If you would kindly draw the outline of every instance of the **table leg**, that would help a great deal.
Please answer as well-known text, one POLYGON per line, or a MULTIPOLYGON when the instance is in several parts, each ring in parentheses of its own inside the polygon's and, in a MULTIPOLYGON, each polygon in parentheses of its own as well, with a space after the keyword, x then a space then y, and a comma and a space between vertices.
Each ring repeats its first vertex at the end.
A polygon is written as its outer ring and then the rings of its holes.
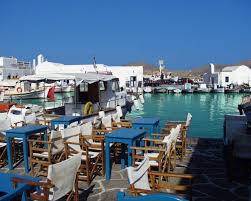
POLYGON ((106 177, 106 181, 109 181, 110 179, 111 168, 110 167, 110 143, 107 139, 106 141, 105 150, 105 165, 106 177))
POLYGON ((121 169, 124 169, 125 167, 125 144, 123 143, 121 143, 121 169))
MULTIPOLYGON (((44 132, 44 141, 47 142, 48 141, 47 130, 47 128, 44 132)), ((48 148, 48 143, 45 143, 44 147, 45 145, 45 148, 48 148)))
POLYGON ((128 167, 131 166, 132 166, 132 151, 130 147, 134 145, 132 144, 134 144, 136 143, 132 141, 128 143, 128 167))
POLYGON ((26 137, 23 137, 23 148, 24 160, 25 172, 28 173, 29 169, 28 154, 28 148, 27 141, 26 137))
POLYGON ((51 121, 51 129, 54 130, 55 130, 55 122, 51 121))
POLYGON ((11 138, 6 136, 7 144, 7 152, 8 162, 8 166, 9 170, 12 170, 13 168, 12 152, 12 149, 11 138))

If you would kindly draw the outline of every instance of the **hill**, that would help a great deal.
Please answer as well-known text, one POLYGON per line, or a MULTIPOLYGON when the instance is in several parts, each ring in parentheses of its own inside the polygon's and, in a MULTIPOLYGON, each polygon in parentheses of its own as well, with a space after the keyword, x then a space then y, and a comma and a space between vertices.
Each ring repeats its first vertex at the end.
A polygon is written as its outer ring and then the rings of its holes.
MULTIPOLYGON (((208 65, 210 64, 206 64, 199 67, 190 68, 192 69, 190 70, 172 70, 172 75, 175 76, 184 77, 197 78, 202 77, 203 74, 207 72, 210 66, 208 65)), ((144 68, 144 74, 149 75, 150 75, 159 71, 159 70, 158 66, 154 66, 154 65, 143 62, 133 62, 125 65, 123 66, 143 66, 144 68)), ((251 60, 246 60, 235 64, 214 64, 215 66, 215 71, 221 71, 224 67, 228 66, 241 65, 245 65, 251 68, 251 60)), ((169 70, 167 69, 163 70, 166 72, 169 70)))

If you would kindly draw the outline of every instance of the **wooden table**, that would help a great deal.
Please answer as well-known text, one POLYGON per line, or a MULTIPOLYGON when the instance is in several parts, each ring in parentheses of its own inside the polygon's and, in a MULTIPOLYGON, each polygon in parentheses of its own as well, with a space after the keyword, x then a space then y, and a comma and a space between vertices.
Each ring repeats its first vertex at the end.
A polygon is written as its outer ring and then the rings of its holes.
POLYGON ((150 135, 151 134, 155 132, 158 133, 159 133, 159 118, 151 117, 139 117, 141 118, 136 118, 132 123, 132 127, 138 129, 144 129, 149 130, 150 135))
POLYGON ((47 141, 47 131, 48 127, 44 125, 30 125, 26 126, 15 128, 14 129, 6 130, 7 151, 8 157, 8 167, 11 171, 13 169, 12 152, 11 138, 22 138, 24 159, 25 172, 27 172, 29 171, 28 152, 28 144, 27 140, 29 136, 38 133, 44 133, 44 141, 47 141))
MULTIPOLYGON (((136 141, 141 139, 145 136, 146 132, 146 131, 142 129, 122 128, 121 129, 115 130, 110 133, 105 135, 105 153, 106 159, 105 157, 106 165, 106 179, 107 181, 110 180, 111 169, 110 166, 110 143, 115 143, 113 142, 122 143, 122 145, 127 144, 128 146, 128 166, 131 166, 132 164, 132 151, 130 147, 136 145, 136 141)), ((125 163, 124 159, 125 157, 125 153, 124 146, 122 146, 122 147, 121 168, 124 169, 125 167, 125 163)))
POLYGON ((56 129, 56 125, 61 124, 65 125, 64 126, 64 128, 65 128, 71 124, 72 123, 77 121, 79 124, 80 122, 83 118, 82 116, 64 116, 51 120, 51 129, 54 130, 56 129))
POLYGON ((0 197, 0 201, 4 201, 11 200, 14 198, 16 198, 21 195, 22 197, 22 201, 26 201, 27 200, 26 191, 32 188, 30 185, 22 183, 18 183, 16 188, 14 190, 13 185, 13 184, 11 180, 12 177, 16 177, 33 181, 37 182, 41 179, 37 177, 26 176, 14 174, 4 173, 0 172, 0 181, 1 179, 0 186, 0 190, 1 194, 6 194, 1 196, 0 197))

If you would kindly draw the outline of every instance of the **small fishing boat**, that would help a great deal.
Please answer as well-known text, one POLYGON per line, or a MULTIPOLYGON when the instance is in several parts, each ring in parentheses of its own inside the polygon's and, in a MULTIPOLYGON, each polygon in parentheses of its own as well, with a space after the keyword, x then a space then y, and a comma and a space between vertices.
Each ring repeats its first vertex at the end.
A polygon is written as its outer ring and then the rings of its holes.
POLYGON ((231 88, 233 89, 229 88, 225 88, 225 91, 223 92, 228 93, 239 93, 240 91, 240 89, 238 88, 231 88))
POLYGON ((174 88, 173 93, 181 93, 183 91, 180 89, 175 89, 174 88))
POLYGON ((152 87, 150 86, 145 86, 147 87, 143 87, 145 88, 143 89, 145 93, 151 93, 152 91, 152 87))
POLYGON ((182 93, 194 93, 194 88, 190 88, 192 89, 184 89, 183 88, 182 93))
POLYGON ((167 93, 167 89, 162 87, 158 87, 154 88, 154 93, 167 93))
POLYGON ((194 91, 194 87, 193 89, 191 83, 185 83, 184 86, 184 90, 183 88, 182 93, 193 93, 194 91))

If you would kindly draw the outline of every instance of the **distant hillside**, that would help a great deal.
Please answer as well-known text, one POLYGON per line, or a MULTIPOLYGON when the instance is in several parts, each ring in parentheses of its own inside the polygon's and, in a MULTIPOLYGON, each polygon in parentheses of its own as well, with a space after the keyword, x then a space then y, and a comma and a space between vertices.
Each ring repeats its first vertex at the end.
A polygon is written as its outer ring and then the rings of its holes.
MULTIPOLYGON (((184 77, 197 78, 202 77, 204 73, 208 72, 208 70, 210 66, 211 65, 208 64, 198 67, 191 68, 191 70, 172 70, 172 75, 175 76, 184 77)), ((134 62, 130 63, 123 66, 143 66, 144 68, 144 74, 148 74, 151 75, 151 74, 159 71, 159 70, 158 66, 155 66, 151 64, 148 64, 144 62, 134 62)), ((234 64, 214 64, 215 66, 215 71, 221 71, 224 67, 228 66, 241 65, 245 65, 251 68, 251 60, 245 60, 247 61, 242 61, 238 63, 234 64)), ((168 71, 168 69, 164 71, 168 71)))

